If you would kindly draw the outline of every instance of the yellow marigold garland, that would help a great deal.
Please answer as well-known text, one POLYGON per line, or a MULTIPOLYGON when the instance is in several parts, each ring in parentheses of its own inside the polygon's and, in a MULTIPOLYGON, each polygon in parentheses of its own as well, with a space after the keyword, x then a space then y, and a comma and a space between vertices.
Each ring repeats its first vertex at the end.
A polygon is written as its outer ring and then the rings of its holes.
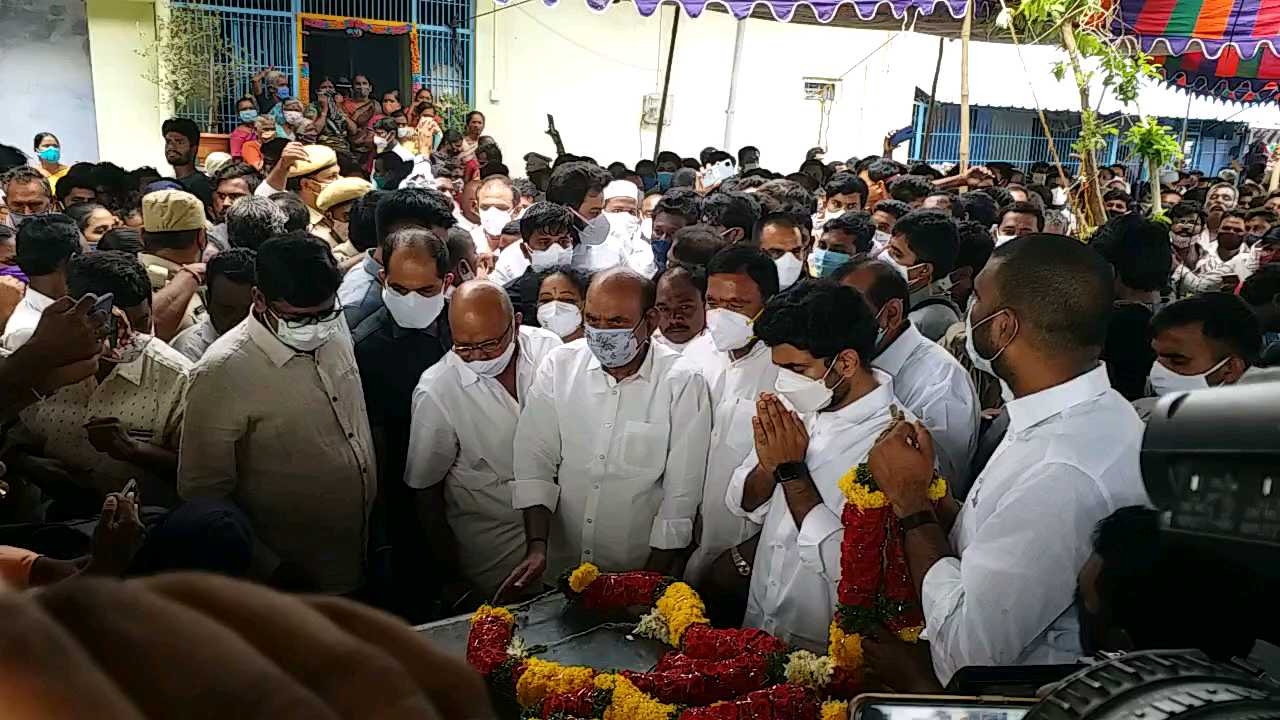
POLYGON ((909 643, 917 643, 924 628, 924 626, 913 626, 900 629, 897 633, 898 637, 902 640, 909 643))
POLYGON ((470 622, 473 625, 480 620, 490 616, 499 618, 510 624, 514 624, 514 617, 507 608, 487 605, 482 605, 473 615, 470 622))
POLYGON ((668 720, 674 716, 677 709, 675 705, 660 703, 639 689, 623 676, 615 674, 606 674, 595 677, 595 687, 612 690, 612 696, 609 707, 603 713, 603 720, 668 720))
POLYGON ((837 483, 849 503, 863 511, 887 506, 890 501, 882 491, 877 490, 871 491, 861 476, 862 465, 856 465, 844 474, 837 483))
POLYGON ((936 502, 942 499, 948 492, 948 486, 946 482, 941 476, 936 476, 928 487, 927 494, 928 499, 932 502, 936 502))
POLYGON ((565 666, 555 662, 542 660, 537 658, 529 658, 516 686, 516 697, 521 707, 531 707, 542 701, 546 696, 571 692, 583 688, 592 686, 595 670, 589 667, 575 666, 565 666))
POLYGON ((600 572, 598 567, 591 563, 584 563, 574 570, 573 570, 569 578, 569 585, 572 590, 577 593, 581 593, 593 582, 599 577, 600 572))
POLYGON ((679 648, 685 629, 694 624, 709 624, 708 620, 705 616, 705 607, 699 595, 687 583, 677 582, 668 587, 656 603, 657 609, 665 619, 668 630, 670 645, 679 648))
POLYGON ((828 652, 837 667, 848 669, 856 669, 863 664, 862 635, 855 633, 846 633, 837 622, 832 622, 829 629, 829 645, 828 652))
POLYGON ((847 720, 848 716, 848 703, 844 701, 829 701, 823 703, 821 710, 821 720, 847 720))

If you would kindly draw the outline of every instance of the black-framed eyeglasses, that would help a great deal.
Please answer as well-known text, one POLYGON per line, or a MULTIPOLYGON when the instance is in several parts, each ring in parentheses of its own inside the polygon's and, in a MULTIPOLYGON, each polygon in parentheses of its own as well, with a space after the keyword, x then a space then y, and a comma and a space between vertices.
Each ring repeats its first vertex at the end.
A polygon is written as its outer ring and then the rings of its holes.
POLYGON ((455 343, 453 349, 455 354, 462 355, 466 354, 468 355, 477 353, 488 355, 498 352, 503 346, 509 332, 514 326, 514 320, 503 332, 498 338, 471 345, 459 345, 455 343))
POLYGON ((283 323, 290 328, 297 329, 333 321, 342 313, 342 308, 335 304, 335 307, 331 310, 311 315, 296 317, 286 317, 279 314, 268 306, 267 311, 273 315, 278 321, 283 323))

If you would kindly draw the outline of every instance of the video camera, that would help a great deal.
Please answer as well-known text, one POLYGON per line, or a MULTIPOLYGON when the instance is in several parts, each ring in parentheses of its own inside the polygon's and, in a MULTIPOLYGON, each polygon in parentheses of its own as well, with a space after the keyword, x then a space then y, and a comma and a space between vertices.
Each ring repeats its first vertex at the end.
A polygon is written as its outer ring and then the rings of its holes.
MULTIPOLYGON (((1209 549, 1249 569, 1254 577, 1239 580, 1258 584, 1268 607, 1280 594, 1280 463, 1280 377, 1263 371, 1260 380, 1230 387, 1171 394, 1161 398, 1149 420, 1141 453, 1141 472, 1149 496, 1161 515, 1161 528, 1171 541, 1209 549)), ((853 720, 1132 720, 1211 720, 1280 718, 1280 685, 1245 661, 1217 662, 1198 650, 1150 650, 1121 654, 1104 654, 1099 661, 1061 680, 1048 695, 1033 705, 1008 697, 865 697, 850 710, 853 720)), ((1051 668, 1011 667, 1007 668, 968 668, 957 673, 979 681, 958 689, 963 695, 1033 695, 1025 690, 1051 668)), ((1280 646, 1280 632, 1266 611, 1256 638, 1280 646)))

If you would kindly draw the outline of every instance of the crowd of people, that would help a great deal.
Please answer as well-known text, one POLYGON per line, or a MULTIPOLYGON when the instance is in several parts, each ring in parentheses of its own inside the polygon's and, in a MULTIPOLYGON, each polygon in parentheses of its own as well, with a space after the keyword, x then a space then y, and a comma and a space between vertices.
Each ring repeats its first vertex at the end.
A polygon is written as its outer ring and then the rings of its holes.
POLYGON ((0 389, 5 417, 0 573, 14 587, 54 584, 79 574, 134 575, 199 568, 284 589, 347 596, 420 622, 532 596, 584 561, 611 572, 647 568, 685 579, 701 592, 716 624, 757 626, 796 646, 824 653, 840 574, 841 476, 865 462, 902 521, 908 565, 927 620, 927 653, 878 635, 864 649, 875 675, 894 689, 937 689, 965 666, 1071 663, 1086 650, 1193 645, 1224 655, 1249 653, 1247 613, 1211 611, 1244 600, 1221 589, 1228 564, 1181 554, 1163 544, 1138 469, 1143 423, 1159 395, 1257 380, 1280 353, 1280 199, 1230 171, 1218 179, 1180 170, 1163 177, 1164 214, 1153 218, 1124 165, 1079 180, 1041 161, 944 171, 879 156, 827 162, 818 148, 787 176, 762 167, 755 147, 606 165, 564 152, 523 155, 525 177, 514 179, 479 113, 469 114, 465 133, 443 128, 425 89, 404 109, 395 90, 376 98, 367 78, 318 82, 315 102, 304 106, 277 72, 256 77, 226 157, 197 158, 202 134, 192 121, 172 118, 160 129, 172 175, 104 163, 61 166, 57 136, 37 134, 31 152, 0 145, 0 389), (1102 185, 1109 220, 1089 230, 1079 209, 1081 180, 1102 185), (926 492, 936 473, 952 491, 936 508, 926 492), (1213 620, 1179 624, 1182 612, 1213 620))

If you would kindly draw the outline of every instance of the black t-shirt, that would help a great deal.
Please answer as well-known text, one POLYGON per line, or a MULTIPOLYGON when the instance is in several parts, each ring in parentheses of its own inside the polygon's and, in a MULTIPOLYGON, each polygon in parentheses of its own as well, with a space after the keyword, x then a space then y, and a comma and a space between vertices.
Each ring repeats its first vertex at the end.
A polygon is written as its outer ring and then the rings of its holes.
POLYGON ((1157 355, 1151 346, 1150 323, 1154 313, 1150 307, 1142 303, 1127 301, 1115 302, 1108 328, 1106 339, 1101 358, 1106 364, 1111 386, 1131 402, 1145 396, 1148 375, 1157 355))
POLYGON ((533 271, 531 267, 522 275, 508 283, 504 288, 508 294, 514 310, 522 314, 522 324, 527 326, 538 327, 539 323, 537 318, 538 298, 540 287, 539 273, 533 271))
POLYGON ((212 188, 208 177, 199 171, 177 180, 188 192, 196 196, 204 205, 207 216, 209 214, 212 204, 212 188))

